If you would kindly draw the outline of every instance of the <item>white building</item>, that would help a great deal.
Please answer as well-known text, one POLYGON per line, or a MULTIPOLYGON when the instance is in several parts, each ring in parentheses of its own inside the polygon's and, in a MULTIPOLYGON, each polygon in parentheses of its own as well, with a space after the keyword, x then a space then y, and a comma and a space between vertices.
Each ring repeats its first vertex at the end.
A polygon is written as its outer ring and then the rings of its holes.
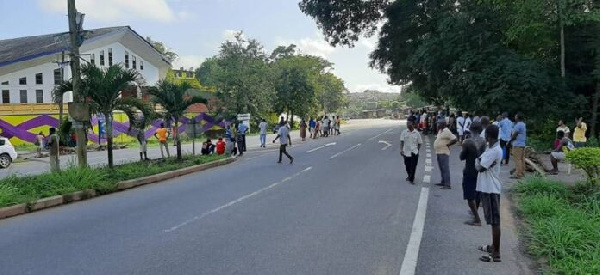
MULTIPOLYGON (((72 78, 68 60, 69 40, 68 32, 55 34, 0 40, 0 104, 7 103, 52 103, 52 89, 62 81, 72 78)), ((123 26, 84 31, 84 41, 80 49, 82 63, 90 62, 100 67, 106 67, 116 64, 120 64, 126 68, 131 68, 137 70, 145 84, 150 86, 165 77, 170 65, 167 59, 161 54, 147 41, 128 26, 123 26)), ((72 101, 72 95, 65 95, 65 102, 72 101)))

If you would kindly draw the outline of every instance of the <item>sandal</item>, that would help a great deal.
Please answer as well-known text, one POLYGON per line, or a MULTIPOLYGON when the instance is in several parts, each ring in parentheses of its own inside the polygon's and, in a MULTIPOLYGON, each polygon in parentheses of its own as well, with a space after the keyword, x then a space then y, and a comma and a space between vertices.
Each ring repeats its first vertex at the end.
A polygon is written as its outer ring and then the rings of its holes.
POLYGON ((476 222, 473 220, 469 221, 465 221, 464 224, 471 226, 482 226, 481 222, 476 222))
POLYGON ((492 245, 481 245, 483 246, 479 246, 478 249, 480 251, 488 253, 492 253, 493 249, 492 245))
POLYGON ((501 260, 500 256, 485 255, 478 258, 483 262, 501 262, 501 260))

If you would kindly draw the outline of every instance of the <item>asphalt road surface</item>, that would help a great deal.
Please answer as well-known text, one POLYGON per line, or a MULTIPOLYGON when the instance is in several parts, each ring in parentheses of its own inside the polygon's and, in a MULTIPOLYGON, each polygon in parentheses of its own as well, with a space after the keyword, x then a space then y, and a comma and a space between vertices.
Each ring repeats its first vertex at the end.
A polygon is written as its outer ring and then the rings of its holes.
MULTIPOLYGON (((295 158, 294 165, 276 163, 278 153, 274 147, 249 152, 233 164, 151 185, 56 208, 0 221, 0 274, 486 274, 519 274, 518 261, 510 241, 502 248, 504 263, 480 263, 476 246, 489 243, 490 231, 489 227, 469 228, 462 224, 468 218, 459 185, 460 173, 453 173, 454 189, 445 192, 431 185, 440 179, 436 168, 426 168, 428 156, 423 147, 415 185, 408 185, 398 147, 401 121, 362 121, 350 131, 336 137, 322 138, 294 145, 288 150, 295 158)), ((463 170, 460 162, 452 161, 453 172, 463 170)))

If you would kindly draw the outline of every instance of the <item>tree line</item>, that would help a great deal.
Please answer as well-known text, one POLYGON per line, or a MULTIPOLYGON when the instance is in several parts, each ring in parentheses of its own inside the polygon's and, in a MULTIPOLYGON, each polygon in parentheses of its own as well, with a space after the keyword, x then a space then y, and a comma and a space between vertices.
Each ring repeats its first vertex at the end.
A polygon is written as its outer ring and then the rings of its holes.
POLYGON ((392 84, 407 85, 411 92, 432 103, 440 105, 451 105, 459 109, 494 114, 505 111, 513 113, 522 112, 539 126, 560 119, 571 121, 580 116, 590 122, 594 134, 598 133, 598 112, 600 96, 600 25, 599 0, 524 0, 520 1, 498 0, 434 0, 356 0, 340 1, 318 0, 302 0, 299 5, 303 12, 314 18, 330 44, 335 46, 352 45, 362 37, 378 34, 378 45, 370 56, 372 67, 388 75, 392 84))

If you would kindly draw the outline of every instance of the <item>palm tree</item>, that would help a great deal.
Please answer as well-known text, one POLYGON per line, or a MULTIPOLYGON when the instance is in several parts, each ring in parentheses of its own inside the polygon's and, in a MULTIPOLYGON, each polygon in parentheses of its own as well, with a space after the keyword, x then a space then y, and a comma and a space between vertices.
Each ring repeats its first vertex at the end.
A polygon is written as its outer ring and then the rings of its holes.
POLYGON ((87 64, 82 69, 82 73, 83 77, 81 86, 82 94, 90 103, 90 109, 92 113, 105 115, 106 121, 106 134, 107 144, 108 164, 109 168, 113 168, 113 132, 112 119, 114 110, 121 110, 127 115, 130 121, 130 125, 135 125, 138 118, 137 116, 138 110, 143 110, 145 106, 142 101, 136 98, 121 98, 121 91, 128 87, 131 83, 138 80, 139 75, 135 70, 122 68, 120 65, 114 65, 104 69, 97 67, 92 64, 87 64))
MULTIPOLYGON (((206 103, 207 99, 197 96, 191 96, 188 92, 192 87, 186 82, 180 83, 176 83, 166 80, 161 80, 154 88, 149 91, 153 98, 153 102, 162 106, 162 108, 166 111, 165 116, 165 120, 173 119, 176 130, 180 121, 189 106, 198 103, 206 103)), ((175 137, 177 148, 177 159, 181 159, 182 156, 181 151, 181 141, 178 133, 175 133, 175 137)))
POLYGON ((64 104, 63 100, 64 94, 68 92, 73 90, 72 82, 70 81, 63 81, 62 83, 56 86, 55 87, 52 92, 52 98, 54 103, 58 105, 59 109, 59 123, 58 127, 60 130, 63 120, 63 114, 64 110, 63 105, 64 104))

